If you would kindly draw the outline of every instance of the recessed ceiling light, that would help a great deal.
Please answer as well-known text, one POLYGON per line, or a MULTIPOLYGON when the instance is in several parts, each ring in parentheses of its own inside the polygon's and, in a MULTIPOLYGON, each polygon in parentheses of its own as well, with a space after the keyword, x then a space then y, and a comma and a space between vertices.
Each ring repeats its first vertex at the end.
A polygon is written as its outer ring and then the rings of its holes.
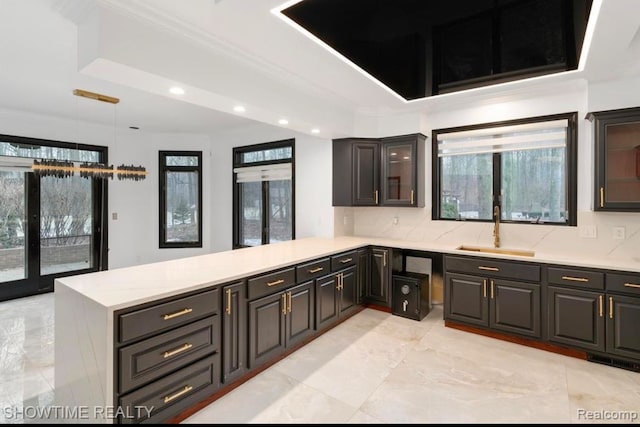
POLYGON ((176 95, 183 95, 185 92, 183 88, 179 87, 175 86, 177 87, 171 87, 169 91, 173 94, 176 95))
POLYGON ((390 154, 391 156, 395 156, 398 154, 395 152, 391 152, 390 154))
POLYGON ((289 123, 287 119, 281 119, 277 122, 281 125, 287 125, 289 123))
POLYGON ((240 113, 244 113, 246 111, 244 106, 238 105, 233 108, 234 111, 240 113))
POLYGON ((311 129, 311 131, 313 134, 317 134, 321 132, 320 131, 318 128, 315 128, 311 129))

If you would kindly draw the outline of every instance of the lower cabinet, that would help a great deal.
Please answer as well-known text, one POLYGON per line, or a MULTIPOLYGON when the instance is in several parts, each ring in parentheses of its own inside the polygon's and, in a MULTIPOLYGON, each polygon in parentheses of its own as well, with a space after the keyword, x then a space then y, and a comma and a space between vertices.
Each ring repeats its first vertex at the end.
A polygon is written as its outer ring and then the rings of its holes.
POLYGON ((596 351, 605 351, 605 320, 604 293, 549 286, 548 295, 549 340, 554 342, 596 351))
POLYGON ((450 319, 507 332, 534 337, 541 337, 541 312, 540 301, 541 297, 539 284, 521 282, 470 275, 448 273, 445 288, 445 318, 450 319))
POLYGON ((254 368, 272 359, 282 353, 287 347, 296 343, 310 335, 314 332, 314 316, 315 310, 314 283, 312 281, 292 287, 284 291, 249 302, 249 329, 248 333, 249 341, 249 367, 254 368))
POLYGON ((391 258, 391 250, 387 248, 377 248, 373 247, 371 251, 370 274, 368 283, 366 296, 367 302, 386 307, 391 307, 391 270, 390 266, 391 258))
POLYGON ((357 266, 358 264, 357 293, 357 304, 362 304, 365 302, 367 291, 367 286, 369 281, 371 269, 370 267, 371 259, 371 252, 369 248, 366 248, 358 250, 358 259, 357 266))
POLYGON ((607 352, 628 358, 636 359, 640 359, 640 298, 636 297, 607 294, 607 303, 608 303, 606 320, 607 326, 606 344, 607 352))
POLYGON ((340 318, 357 308, 358 274, 357 266, 355 265, 335 273, 316 279, 315 283, 316 291, 316 324, 318 330, 326 328, 336 323, 340 318))
POLYGON ((247 372, 247 320, 246 285, 244 281, 236 282, 222 287, 222 300, 223 308, 221 317, 222 319, 222 382, 226 384, 231 382, 237 379, 247 372))

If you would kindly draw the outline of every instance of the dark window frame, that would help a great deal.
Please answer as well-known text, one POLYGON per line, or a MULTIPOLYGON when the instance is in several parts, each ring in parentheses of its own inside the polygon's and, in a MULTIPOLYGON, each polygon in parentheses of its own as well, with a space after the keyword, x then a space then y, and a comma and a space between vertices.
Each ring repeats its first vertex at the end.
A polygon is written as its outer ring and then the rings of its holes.
MULTIPOLYGON (((568 119, 565 166, 566 176, 567 219, 566 223, 540 221, 535 223, 522 221, 500 219, 500 223, 553 225, 562 226, 577 226, 577 147, 578 143, 577 122, 577 112, 558 114, 487 123, 442 129, 432 130, 432 181, 433 185, 432 200, 432 220, 453 221, 460 221, 461 219, 441 217, 441 192, 442 188, 441 175, 441 162, 438 156, 438 134, 465 131, 497 127, 517 125, 564 119, 568 119)), ((498 205, 502 211, 501 201, 499 197, 501 185, 501 153, 493 153, 492 211, 498 205)), ((462 221, 479 222, 493 222, 493 219, 473 219, 467 218, 462 221)))
POLYGON ((201 248, 202 246, 203 201, 202 176, 202 151, 159 151, 159 248, 163 249, 168 248, 201 248), (198 240, 193 242, 166 242, 166 172, 196 172, 198 179, 198 240), (167 157, 198 157, 198 166, 175 166, 166 164, 167 157))
MULTIPOLYGON (((295 138, 232 148, 233 149, 233 168, 291 163, 291 219, 292 223, 291 236, 291 240, 295 240, 295 205, 295 138), (291 147, 291 158, 268 161, 250 162, 242 162, 242 154, 249 152, 281 148, 291 147)), ((240 244, 240 219, 241 209, 240 204, 242 199, 240 186, 237 182, 236 172, 232 172, 233 178, 233 226, 232 245, 233 249, 245 248, 250 246, 240 244)), ((262 241, 261 245, 269 244, 269 220, 268 209, 262 209, 262 214, 261 218, 262 226, 262 241)), ((262 206, 268 206, 269 196, 269 190, 268 181, 262 181, 262 206)))

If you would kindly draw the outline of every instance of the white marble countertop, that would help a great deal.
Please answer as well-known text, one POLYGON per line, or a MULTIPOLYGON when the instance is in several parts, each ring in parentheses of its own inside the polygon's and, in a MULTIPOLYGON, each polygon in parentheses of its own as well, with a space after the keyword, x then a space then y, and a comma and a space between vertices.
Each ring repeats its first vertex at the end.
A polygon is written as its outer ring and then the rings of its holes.
POLYGON ((640 272, 640 262, 625 260, 615 261, 592 258, 577 258, 566 255, 535 253, 534 257, 500 254, 471 252, 455 249, 459 246, 422 242, 365 237, 337 237, 333 238, 307 238, 261 246, 135 266, 57 279, 55 284, 62 284, 93 300, 111 311, 210 286, 227 282, 368 245, 473 256, 585 267, 640 272))

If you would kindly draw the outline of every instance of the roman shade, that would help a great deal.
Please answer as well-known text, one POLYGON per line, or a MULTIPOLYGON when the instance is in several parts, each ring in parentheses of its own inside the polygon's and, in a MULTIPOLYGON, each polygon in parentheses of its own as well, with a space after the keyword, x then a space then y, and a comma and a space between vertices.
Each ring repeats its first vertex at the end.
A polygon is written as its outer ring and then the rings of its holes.
POLYGON ((234 168, 234 173, 236 173, 236 182, 238 183, 255 182, 285 180, 290 180, 292 176, 292 167, 291 163, 279 163, 277 164, 271 164, 259 166, 254 166, 234 168))

